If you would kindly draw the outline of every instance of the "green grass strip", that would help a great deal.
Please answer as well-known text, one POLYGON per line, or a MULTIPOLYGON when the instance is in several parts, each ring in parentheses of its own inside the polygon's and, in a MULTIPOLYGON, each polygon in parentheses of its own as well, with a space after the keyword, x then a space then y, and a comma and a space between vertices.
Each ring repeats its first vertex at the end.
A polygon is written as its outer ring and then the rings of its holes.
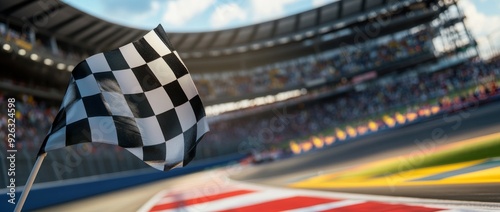
POLYGON ((366 169, 358 170, 354 170, 338 176, 338 178, 360 178, 379 177, 417 169, 456 163, 465 162, 496 157, 500 157, 500 137, 496 136, 496 137, 478 141, 479 142, 468 142, 463 145, 457 145, 451 144, 451 147, 440 150, 416 151, 409 155, 397 158, 397 159, 366 167, 366 169))

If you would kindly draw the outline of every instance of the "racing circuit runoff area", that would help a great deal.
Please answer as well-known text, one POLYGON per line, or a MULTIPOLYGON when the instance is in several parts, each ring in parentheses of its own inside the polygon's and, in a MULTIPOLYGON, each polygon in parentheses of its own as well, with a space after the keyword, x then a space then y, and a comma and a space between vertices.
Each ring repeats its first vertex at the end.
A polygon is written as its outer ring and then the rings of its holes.
POLYGON ((39 211, 230 211, 267 211, 286 210, 309 211, 494 211, 500 210, 500 132, 500 102, 492 102, 488 104, 438 116, 432 119, 391 130, 358 138, 326 148, 285 159, 256 165, 235 164, 121 190, 44 209, 39 211))

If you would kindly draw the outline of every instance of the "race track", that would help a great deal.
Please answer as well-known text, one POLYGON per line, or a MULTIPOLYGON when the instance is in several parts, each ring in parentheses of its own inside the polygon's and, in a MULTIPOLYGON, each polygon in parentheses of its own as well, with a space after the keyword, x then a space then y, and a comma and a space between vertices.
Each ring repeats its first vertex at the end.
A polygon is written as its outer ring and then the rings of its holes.
MULTIPOLYGON (((154 201, 160 192, 172 194, 178 191, 184 192, 193 190, 211 194, 224 191, 235 186, 235 183, 259 185, 278 189, 282 188, 289 189, 290 184, 315 176, 334 171, 342 170, 361 164, 420 151, 425 147, 425 151, 432 151, 440 146, 467 139, 499 132, 500 128, 500 104, 494 103, 449 115, 444 115, 428 122, 418 123, 395 130, 358 138, 343 144, 337 144, 333 147, 283 160, 265 164, 250 166, 225 168, 218 171, 207 171, 188 175, 97 196, 44 209, 39 211, 136 211, 151 203, 150 207, 154 207, 154 201), (433 140, 432 132, 436 130, 445 132, 433 140)), ((319 189, 334 194, 338 192, 395 196, 399 198, 426 198, 452 200, 448 205, 465 205, 495 210, 500 209, 500 183, 450 184, 412 187, 389 185, 369 188, 319 189), (466 202, 454 202, 454 200, 460 200, 466 202)), ((304 192, 312 191, 307 188, 304 192)))
MULTIPOLYGON (((500 132, 500 104, 492 103, 478 108, 474 108, 453 114, 440 116, 431 121, 404 127, 398 130, 367 136, 337 146, 286 160, 263 165, 255 166, 233 177, 234 179, 271 185, 286 186, 294 182, 323 173, 341 170, 357 165, 388 158, 425 151, 427 154, 440 146, 463 140, 494 133, 500 132), (445 133, 433 135, 433 131, 445 133)), ((337 191, 402 196, 446 199, 457 200, 466 200, 500 202, 500 184, 439 185, 412 187, 395 187, 390 185, 373 188, 357 188, 333 189, 337 191)))

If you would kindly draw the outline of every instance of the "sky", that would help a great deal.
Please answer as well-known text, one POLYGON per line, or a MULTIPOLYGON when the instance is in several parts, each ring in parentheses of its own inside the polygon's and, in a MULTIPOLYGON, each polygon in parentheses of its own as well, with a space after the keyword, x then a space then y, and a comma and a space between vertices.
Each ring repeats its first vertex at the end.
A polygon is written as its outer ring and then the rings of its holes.
MULTIPOLYGON (((195 32, 219 30, 238 27, 275 19, 305 11, 333 2, 338 0, 84 0, 65 0, 63 1, 90 14, 111 22, 127 26, 149 30, 161 23, 167 32, 195 32)), ((458 0, 467 17, 466 24, 476 38, 482 51, 488 51, 490 42, 496 47, 500 47, 500 10, 500 0, 458 0)))
POLYGON ((491 44, 495 50, 500 50, 500 1, 496 0, 460 0, 459 4, 463 10, 466 16, 466 25, 471 32, 474 36, 479 45, 480 51, 483 56, 488 55, 490 51, 490 46, 491 44))
POLYGON ((237 27, 274 19, 301 12, 333 2, 338 0, 87 0, 83 1, 79 0, 67 0, 63 1, 88 13, 112 22, 128 26, 144 29, 151 29, 161 23, 167 32, 190 32, 209 31, 233 28, 237 27))

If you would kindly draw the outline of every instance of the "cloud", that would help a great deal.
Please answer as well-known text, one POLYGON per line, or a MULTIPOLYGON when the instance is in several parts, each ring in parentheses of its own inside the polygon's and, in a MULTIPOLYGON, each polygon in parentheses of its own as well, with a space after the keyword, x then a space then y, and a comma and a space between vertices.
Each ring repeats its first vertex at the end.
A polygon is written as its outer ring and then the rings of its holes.
POLYGON ((297 0, 251 0, 251 5, 252 11, 253 21, 260 21, 267 20, 284 16, 286 11, 285 9, 288 4, 291 4, 297 2, 297 0))
MULTIPOLYGON (((156 19, 154 17, 158 15, 161 10, 162 5, 161 4, 159 1, 155 0, 153 1, 151 1, 149 5, 149 10, 148 10, 135 14, 132 19, 134 23, 143 24, 144 24, 144 21, 151 21, 156 19)), ((123 17, 129 17, 130 19, 130 13, 129 13, 123 17)), ((156 24, 158 23, 153 23, 156 24)))
POLYGON ((102 1, 104 5, 103 6, 108 16, 114 19, 119 18, 117 19, 122 19, 129 20, 125 22, 138 23, 144 23, 144 21, 150 21, 155 16, 159 14, 161 7, 161 3, 157 0, 145 1, 147 3, 130 0, 123 1, 119 0, 108 0, 106 1, 102 1))
POLYGON ((245 10, 235 3, 227 3, 229 4, 224 4, 217 7, 212 15, 210 20, 212 27, 216 28, 220 28, 226 26, 232 22, 237 21, 243 21, 247 19, 247 14, 246 10, 245 10))
POLYGON ((64 2, 69 4, 74 7, 99 18, 115 23, 131 27, 137 27, 147 29, 154 26, 158 23, 161 16, 162 3, 158 0, 139 1, 131 0, 105 0, 107 1, 93 0, 82 1, 74 0, 65 0, 64 2))
POLYGON ((312 6, 316 8, 322 6, 326 5, 327 4, 338 0, 312 0, 312 6))
POLYGON ((476 5, 469 0, 462 0, 458 2, 467 17, 465 22, 468 28, 472 33, 478 42, 480 51, 484 53, 484 52, 489 51, 489 45, 494 45, 498 47, 500 43, 498 42, 500 39, 500 27, 492 27, 491 23, 500 23, 500 15, 487 15, 481 12, 477 9, 476 5), (489 43, 491 40, 492 44, 489 43))
POLYGON ((125 0, 108 0, 104 1, 100 1, 105 9, 110 12, 115 13, 113 12, 122 13, 128 12, 133 15, 133 14, 150 12, 152 9, 152 3, 157 1, 146 1, 150 3, 144 3, 145 1, 125 0))
POLYGON ((493 15, 489 16, 483 13, 479 12, 475 4, 474 4, 469 0, 461 0, 459 4, 467 17, 466 22, 468 28, 477 36, 485 36, 495 30, 498 30, 498 27, 492 27, 490 23, 498 23, 500 20, 500 15, 493 15))
POLYGON ((164 14, 163 19, 164 22, 171 24, 175 26, 180 26, 184 24, 190 20, 197 15, 202 13, 215 3, 215 0, 170 0, 167 4, 167 8, 164 14))

